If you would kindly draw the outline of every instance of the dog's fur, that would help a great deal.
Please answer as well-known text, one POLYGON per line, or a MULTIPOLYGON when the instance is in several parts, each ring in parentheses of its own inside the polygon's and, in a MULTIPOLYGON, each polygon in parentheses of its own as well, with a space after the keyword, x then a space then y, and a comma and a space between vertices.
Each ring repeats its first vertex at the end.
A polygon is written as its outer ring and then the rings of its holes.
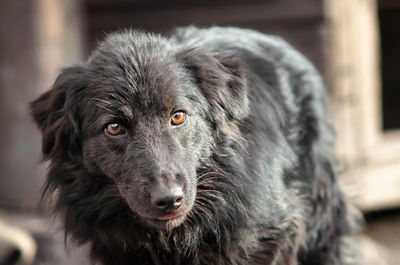
POLYGON ((215 27, 207 29, 179 28, 168 38, 132 30, 109 35, 92 54, 87 62, 64 69, 51 89, 31 104, 32 114, 43 134, 43 155, 50 163, 45 190, 46 194, 54 195, 56 211, 62 216, 67 234, 80 243, 91 242, 93 259, 105 264, 242 264, 310 265, 345 264, 344 239, 352 234, 347 206, 336 180, 334 165, 334 130, 325 109, 323 85, 317 72, 307 60, 281 39, 248 30, 215 27), (174 212, 178 217, 162 221, 156 218, 167 214, 154 205, 153 197, 176 188, 183 192, 182 204, 174 212), (187 122, 178 126, 171 125, 170 118, 176 110, 186 112, 187 122), (119 123, 124 129, 122 134, 113 137, 104 131, 109 123, 119 123))

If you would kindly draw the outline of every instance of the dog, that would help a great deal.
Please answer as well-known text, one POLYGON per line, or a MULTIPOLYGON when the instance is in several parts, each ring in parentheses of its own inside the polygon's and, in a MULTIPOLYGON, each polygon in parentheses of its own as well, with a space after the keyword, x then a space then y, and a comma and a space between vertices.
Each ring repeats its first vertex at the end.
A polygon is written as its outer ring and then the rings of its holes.
POLYGON ((63 69, 51 89, 31 103, 32 116, 43 134, 42 149, 44 160, 49 160, 49 168, 43 193, 53 199, 55 212, 62 218, 66 233, 75 243, 90 243, 92 260, 105 265, 150 264, 210 264, 327 265, 348 264, 349 255, 345 238, 351 238, 354 230, 348 205, 336 178, 334 149, 335 135, 333 125, 326 110, 324 86, 320 76, 311 63, 282 39, 251 30, 228 27, 197 28, 192 26, 174 30, 168 37, 135 30, 126 30, 108 35, 92 53, 87 61, 63 69))

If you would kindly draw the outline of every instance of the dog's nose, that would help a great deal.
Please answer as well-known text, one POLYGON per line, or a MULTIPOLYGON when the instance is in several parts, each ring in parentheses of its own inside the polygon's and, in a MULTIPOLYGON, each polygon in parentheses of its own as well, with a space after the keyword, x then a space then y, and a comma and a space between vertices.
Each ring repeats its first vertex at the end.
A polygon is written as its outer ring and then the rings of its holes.
POLYGON ((151 194, 151 204, 155 207, 161 210, 173 210, 178 209, 181 205, 183 201, 184 197, 183 191, 181 187, 174 187, 174 188, 163 191, 159 190, 151 194))

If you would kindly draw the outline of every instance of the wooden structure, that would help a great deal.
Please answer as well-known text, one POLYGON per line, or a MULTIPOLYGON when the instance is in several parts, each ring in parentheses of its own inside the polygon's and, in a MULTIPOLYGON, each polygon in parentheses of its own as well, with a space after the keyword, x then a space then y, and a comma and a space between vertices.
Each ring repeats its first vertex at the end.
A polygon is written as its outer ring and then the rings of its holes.
MULTIPOLYGON (((379 2, 375 0, 359 0, 355 1, 341 0, 325 0, 326 27, 328 34, 325 42, 326 46, 326 62, 329 84, 332 92, 331 105, 335 119, 338 135, 337 152, 344 170, 343 180, 347 183, 355 184, 353 189, 356 193, 360 207, 367 210, 374 210, 382 208, 395 207, 400 206, 400 127, 393 127, 389 130, 384 130, 384 123, 382 111, 387 107, 383 105, 382 95, 385 88, 382 84, 381 59, 379 21, 378 10, 400 8, 400 4, 395 1, 386 0, 379 2)), ((389 114, 391 118, 400 120, 400 106, 389 114)), ((388 56, 400 56, 397 49, 397 53, 388 56)))
POLYGON ((42 92, 50 87, 63 63, 70 63, 82 57, 83 52, 82 39, 79 35, 83 28, 80 22, 83 17, 78 0, 39 0, 35 1, 27 0, 5 0, 0 2, 0 121, 1 125, 0 136, 0 144, 2 151, 0 157, 0 208, 8 208, 30 210, 36 210, 45 171, 45 166, 40 164, 40 137, 39 132, 29 116, 29 103, 42 92))

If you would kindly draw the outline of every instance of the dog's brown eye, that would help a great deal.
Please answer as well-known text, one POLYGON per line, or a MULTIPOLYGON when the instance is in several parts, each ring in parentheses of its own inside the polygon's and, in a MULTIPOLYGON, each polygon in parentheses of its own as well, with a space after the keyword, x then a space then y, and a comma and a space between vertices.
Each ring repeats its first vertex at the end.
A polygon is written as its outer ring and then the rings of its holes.
POLYGON ((185 113, 181 111, 174 113, 171 118, 171 124, 174 125, 179 125, 183 124, 186 120, 186 113, 185 113))
POLYGON ((122 134, 123 132, 123 126, 117 123, 111 123, 105 128, 107 129, 105 129, 108 134, 112 136, 116 136, 122 134))

